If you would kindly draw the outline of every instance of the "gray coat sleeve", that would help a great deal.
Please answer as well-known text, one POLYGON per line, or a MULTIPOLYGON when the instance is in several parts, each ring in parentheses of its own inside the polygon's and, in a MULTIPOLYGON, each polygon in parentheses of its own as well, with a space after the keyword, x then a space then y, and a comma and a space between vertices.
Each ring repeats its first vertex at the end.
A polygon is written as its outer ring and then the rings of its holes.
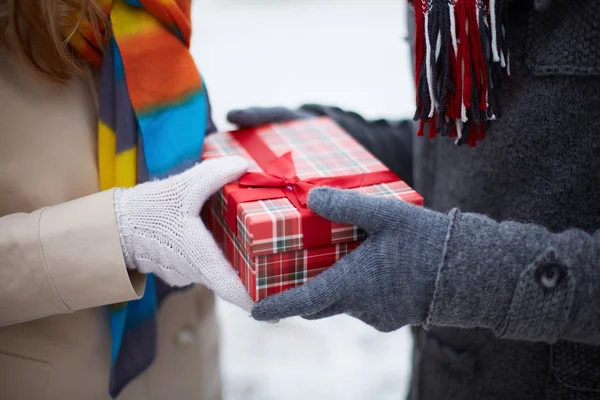
POLYGON ((593 234, 574 229, 553 234, 541 226, 514 222, 497 222, 478 214, 462 214, 454 210, 451 214, 452 220, 446 240, 443 261, 438 273, 434 295, 425 326, 446 326, 470 328, 488 328, 493 330, 497 336, 508 339, 540 341, 552 343, 563 339, 591 344, 600 344, 600 230, 593 234))

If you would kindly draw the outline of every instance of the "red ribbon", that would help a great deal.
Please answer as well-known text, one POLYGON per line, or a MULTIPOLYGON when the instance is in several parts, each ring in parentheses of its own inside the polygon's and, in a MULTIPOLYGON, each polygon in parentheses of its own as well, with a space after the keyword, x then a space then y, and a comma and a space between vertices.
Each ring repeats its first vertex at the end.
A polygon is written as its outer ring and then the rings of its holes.
MULTIPOLYGON (((304 207, 307 205, 307 199, 309 191, 315 187, 321 186, 325 186, 349 189, 358 187, 372 185, 371 181, 375 181, 378 183, 384 183, 381 181, 394 181, 398 179, 394 174, 388 171, 384 171, 373 174, 360 174, 336 177, 320 177, 301 180, 296 176, 296 172, 291 152, 288 152, 264 166, 263 172, 257 173, 251 172, 244 175, 239 182, 239 187, 264 187, 285 189, 293 192, 298 203, 304 207), (365 178, 371 178, 367 184, 364 184, 365 178)), ((285 194, 289 198, 290 194, 285 194)))
POLYGON ((303 236, 304 248, 311 248, 325 246, 331 243, 331 222, 313 213, 306 207, 308 194, 313 187, 326 186, 347 189, 398 181, 398 177, 390 170, 335 177, 321 177, 302 180, 297 177, 291 151, 277 157, 261 138, 254 129, 236 131, 231 134, 250 155, 264 172, 251 172, 244 175, 236 186, 230 186, 227 202, 228 207, 226 221, 233 233, 237 235, 237 205, 246 202, 282 198, 286 197, 298 210, 302 218, 303 230, 311 233, 303 236))

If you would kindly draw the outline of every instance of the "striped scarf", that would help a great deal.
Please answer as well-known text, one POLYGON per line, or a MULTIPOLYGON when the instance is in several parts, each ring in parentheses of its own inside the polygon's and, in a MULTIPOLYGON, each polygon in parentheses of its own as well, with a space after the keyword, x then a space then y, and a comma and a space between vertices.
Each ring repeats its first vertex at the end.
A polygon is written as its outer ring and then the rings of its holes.
POLYGON ((456 145, 466 144, 472 146, 484 138, 487 125, 500 115, 496 97, 498 87, 502 79, 510 74, 510 58, 505 43, 505 30, 502 22, 506 19, 506 0, 408 0, 414 7, 416 24, 415 57, 417 108, 414 119, 421 121, 418 136, 423 136, 427 127, 429 137, 434 137, 439 133, 443 136, 456 137, 456 145))
MULTIPOLYGON (((76 32, 70 32, 67 37, 71 47, 92 64, 100 69, 100 117, 98 131, 98 156, 100 189, 104 190, 116 187, 130 187, 145 181, 163 177, 183 170, 199 161, 209 116, 206 91, 189 51, 191 28, 190 12, 192 0, 99 0, 100 4, 108 16, 113 35, 104 47, 104 38, 95 33, 89 21, 83 20, 76 32)), ((162 299, 172 289, 149 274, 143 298, 136 301, 108 306, 112 338, 112 351, 109 392, 115 398, 127 384, 151 364, 156 354, 156 310, 162 299)))

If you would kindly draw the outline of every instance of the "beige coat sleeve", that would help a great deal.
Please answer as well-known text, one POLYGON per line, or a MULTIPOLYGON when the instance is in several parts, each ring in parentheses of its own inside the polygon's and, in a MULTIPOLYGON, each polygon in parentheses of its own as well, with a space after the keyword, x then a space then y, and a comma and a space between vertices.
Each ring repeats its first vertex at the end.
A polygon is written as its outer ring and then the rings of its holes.
POLYGON ((12 214, 0 218, 0 327, 53 315, 141 298, 145 285, 145 277, 139 273, 128 271, 124 263, 113 208, 113 191, 106 191, 55 206, 42 209, 29 214, 12 214))

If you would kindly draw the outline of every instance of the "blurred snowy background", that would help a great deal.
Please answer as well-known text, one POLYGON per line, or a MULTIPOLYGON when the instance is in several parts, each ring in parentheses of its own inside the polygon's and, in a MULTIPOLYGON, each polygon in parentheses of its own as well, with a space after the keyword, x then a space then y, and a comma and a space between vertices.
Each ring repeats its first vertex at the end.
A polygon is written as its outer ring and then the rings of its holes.
MULTIPOLYGON (((295 107, 307 102, 335 105, 358 112, 369 118, 386 117, 411 117, 413 98, 408 47, 405 42, 405 0, 194 0, 194 34, 192 50, 209 88, 215 121, 220 129, 229 128, 225 119, 226 112, 233 108, 276 105, 295 107)), ((242 312, 226 304, 218 303, 218 313, 222 330, 222 363, 225 400, 376 399, 404 399, 410 373, 411 338, 407 329, 388 334, 381 334, 356 320, 343 316, 315 322, 292 319, 273 325, 256 323, 242 312)))

